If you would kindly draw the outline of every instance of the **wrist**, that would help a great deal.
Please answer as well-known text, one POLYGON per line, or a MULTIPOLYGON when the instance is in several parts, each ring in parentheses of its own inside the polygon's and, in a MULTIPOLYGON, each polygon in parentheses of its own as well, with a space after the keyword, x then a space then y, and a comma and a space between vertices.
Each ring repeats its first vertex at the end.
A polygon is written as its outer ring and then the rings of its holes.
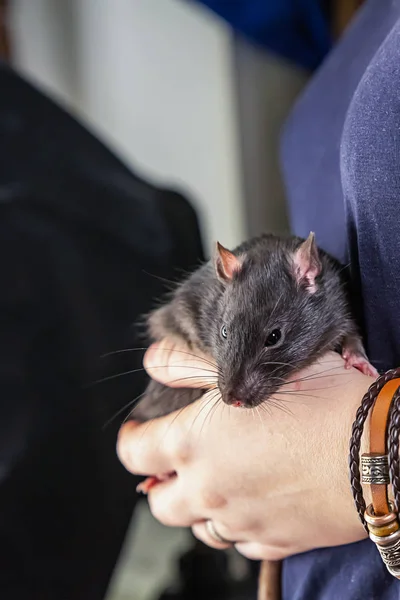
MULTIPOLYGON (((370 450, 370 446, 369 442, 370 436, 370 425, 371 413, 369 412, 365 422, 363 434, 361 440, 360 457, 364 454, 368 454, 370 450)), ((358 402, 356 405, 355 410, 353 414, 353 421, 355 418, 356 412, 360 405, 365 393, 366 393, 374 381, 374 378, 367 377, 366 386, 359 390, 358 402)), ((362 488, 365 501, 367 506, 371 503, 372 499, 371 493, 371 489, 369 485, 364 483, 361 483, 362 488)), ((354 508, 354 509, 356 513, 356 509, 354 508)))
MULTIPOLYGON (((344 475, 345 487, 343 506, 344 511, 342 516, 347 515, 347 526, 354 542, 366 538, 367 534, 359 518, 353 497, 350 483, 348 462, 349 448, 349 441, 351 436, 353 423, 364 396, 367 392, 369 388, 374 382, 375 378, 363 374, 355 370, 352 373, 352 378, 346 390, 345 396, 348 403, 347 420, 344 437, 342 435, 343 445, 341 449, 342 465, 344 475)), ((369 413, 365 422, 363 434, 361 438, 361 447, 360 454, 369 452, 370 418, 369 413)), ((362 485, 364 498, 367 505, 371 503, 371 495, 370 486, 366 485, 362 485)))
POLYGON ((372 384, 363 398, 353 424, 349 452, 349 460, 351 487, 359 518, 370 538, 376 545, 384 564, 393 577, 400 579, 400 529, 399 516, 396 507, 400 506, 399 465, 400 407, 400 368, 394 368, 380 375, 372 384), (363 479, 370 489, 370 498, 366 497, 366 491, 362 484, 363 479), (364 427, 369 416, 369 424, 366 432, 364 427), (368 451, 362 454, 360 459, 360 454, 364 448, 368 451), (360 474, 360 461, 362 466, 360 474))
MULTIPOLYGON (((299 391, 307 396, 307 400, 296 406, 296 414, 301 416, 301 422, 308 422, 308 432, 315 431, 312 435, 308 434, 307 442, 299 437, 297 450, 298 454, 297 464, 307 464, 307 469, 303 471, 302 490, 310 515, 313 515, 320 532, 319 546, 334 546, 355 542, 368 537, 359 519, 351 490, 348 465, 349 443, 354 419, 364 396, 375 379, 354 369, 346 370, 341 356, 331 353, 311 368, 302 379, 299 391)), ((368 447, 369 418, 362 441, 362 451, 368 447)), ((309 531, 303 531, 304 538, 316 547, 317 536, 309 540, 309 531)), ((370 503, 370 491, 365 488, 365 500, 370 503)), ((306 433, 301 426, 302 436, 306 433)))

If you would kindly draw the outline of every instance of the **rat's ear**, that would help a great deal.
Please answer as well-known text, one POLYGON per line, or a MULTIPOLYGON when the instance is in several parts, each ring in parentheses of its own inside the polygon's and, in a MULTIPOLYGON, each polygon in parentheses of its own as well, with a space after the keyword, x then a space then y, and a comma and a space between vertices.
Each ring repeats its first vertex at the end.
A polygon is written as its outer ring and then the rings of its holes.
POLYGON ((217 242, 214 257, 214 264, 216 272, 218 278, 224 282, 227 282, 231 280, 235 272, 239 271, 242 265, 242 261, 227 249, 222 246, 219 242, 217 242))
POLYGON ((313 293, 316 291, 316 285, 315 280, 321 272, 322 267, 319 257, 318 249, 315 242, 315 236, 313 232, 311 232, 307 239, 300 246, 296 251, 294 257, 295 279, 300 283, 305 282, 310 292, 313 293))

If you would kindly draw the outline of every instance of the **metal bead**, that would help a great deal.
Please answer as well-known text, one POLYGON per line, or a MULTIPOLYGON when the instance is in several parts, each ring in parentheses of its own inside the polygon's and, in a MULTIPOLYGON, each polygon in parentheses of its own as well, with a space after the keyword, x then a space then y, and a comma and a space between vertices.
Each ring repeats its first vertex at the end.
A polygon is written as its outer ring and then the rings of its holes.
POLYGON ((397 566, 390 566, 386 565, 388 570, 390 573, 392 575, 398 579, 400 579, 400 568, 397 566))
POLYGON ((367 484, 379 484, 386 485, 390 484, 388 456, 384 455, 363 454, 361 457, 361 469, 362 475, 361 482, 367 484))
POLYGON ((385 526, 397 520, 397 514, 393 510, 393 506, 391 503, 390 506, 393 512, 384 515, 378 516, 374 514, 373 510, 373 506, 374 505, 370 504, 365 511, 364 515, 365 519, 369 525, 376 527, 380 527, 385 526))
POLYGON ((377 537, 370 534, 371 539, 375 542, 382 559, 389 572, 396 578, 400 579, 400 531, 399 531, 384 538, 377 537))
POLYGON ((400 545, 400 530, 397 531, 387 536, 377 536, 371 533, 369 535, 370 539, 378 546, 381 547, 385 547, 390 546, 398 542, 400 545))

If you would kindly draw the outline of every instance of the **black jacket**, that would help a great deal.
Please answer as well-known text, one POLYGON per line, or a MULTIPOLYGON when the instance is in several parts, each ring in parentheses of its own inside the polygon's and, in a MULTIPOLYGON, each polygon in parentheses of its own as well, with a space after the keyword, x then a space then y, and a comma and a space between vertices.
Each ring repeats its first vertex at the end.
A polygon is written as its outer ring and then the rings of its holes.
POLYGON ((146 376, 140 372, 92 385, 97 379, 141 367, 141 350, 101 358, 106 352, 144 346, 136 322, 166 287, 159 278, 176 279, 178 269, 189 270, 203 258, 196 216, 187 201, 179 193, 155 188, 138 177, 65 112, 3 65, 0 69, 0 319, 0 598, 7 600, 97 600, 103 597, 135 504, 135 480, 120 466, 115 453, 116 433, 125 413, 104 429, 108 419, 142 392, 146 376))

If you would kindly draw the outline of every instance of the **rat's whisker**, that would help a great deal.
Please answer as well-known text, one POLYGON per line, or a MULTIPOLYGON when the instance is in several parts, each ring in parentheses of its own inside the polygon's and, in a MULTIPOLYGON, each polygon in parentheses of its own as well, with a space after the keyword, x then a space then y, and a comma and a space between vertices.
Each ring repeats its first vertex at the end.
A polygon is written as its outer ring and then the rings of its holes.
POLYGON ((268 318, 267 327, 270 323, 271 322, 276 310, 278 307, 283 296, 283 292, 284 294, 283 290, 282 292, 278 298, 268 318))
POLYGON ((273 395, 271 395, 266 402, 263 403, 263 405, 268 405, 271 407, 275 407, 284 412, 287 412, 287 414, 292 414, 288 407, 285 405, 290 403, 291 402, 283 398, 277 398, 273 395))
POLYGON ((143 367, 130 370, 120 373, 104 377, 91 383, 86 385, 85 388, 89 388, 101 383, 118 378, 124 376, 136 373, 145 371, 146 370, 143 367))
POLYGON ((295 417, 294 413, 286 406, 285 407, 285 402, 273 396, 271 396, 268 400, 269 405, 274 408, 280 410, 290 416, 295 417))
MULTIPOLYGON (((183 354, 194 358, 210 365, 215 368, 215 363, 211 360, 206 359, 204 356, 195 354, 190 352, 177 349, 173 347, 171 348, 164 348, 167 352, 183 354)), ((136 347, 134 348, 127 348, 114 351, 106 353, 101 355, 101 359, 109 356, 138 351, 147 351, 150 347, 136 347)))
POLYGON ((209 406, 211 402, 215 399, 216 395, 215 392, 218 390, 217 386, 213 389, 212 389, 209 395, 206 400, 203 400, 202 403, 203 404, 199 409, 196 415, 193 420, 191 425, 190 430, 194 427, 196 420, 200 417, 201 413, 205 410, 207 406, 209 406))
POLYGON ((214 385, 212 384, 217 384, 218 380, 217 378, 212 378, 209 376, 203 375, 194 375, 192 376, 182 377, 171 380, 168 381, 168 387, 173 387, 172 383, 175 384, 185 382, 189 382, 188 388, 192 387, 189 383, 195 381, 195 382, 203 380, 205 381, 205 385, 197 387, 200 389, 210 389, 209 384, 214 385))
MULTIPOLYGON (((305 388, 301 387, 298 391, 302 393, 304 392, 323 391, 331 389, 339 388, 344 387, 342 386, 346 384, 346 382, 340 382, 340 383, 329 385, 325 385, 322 387, 315 387, 305 388)), ((293 390, 281 389, 285 386, 281 385, 280 393, 288 394, 292 394, 297 392, 297 390, 293 390)))
MULTIPOLYGON (((220 404, 222 397, 219 389, 217 387, 216 389, 213 398, 214 402, 213 411, 215 411, 217 406, 220 404)), ((210 414, 210 412, 207 417, 204 419, 203 426, 204 426, 207 419, 209 418, 210 414)))
POLYGON ((175 289, 178 286, 180 282, 178 281, 174 281, 155 274, 149 272, 143 269, 142 272, 147 275, 162 282, 164 282, 171 285, 171 290, 175 289))
MULTIPOLYGON (((185 405, 178 410, 177 413, 168 426, 165 432, 163 440, 164 440, 173 424, 174 424, 184 411, 184 410, 188 408, 189 405, 185 405)), ((161 442, 160 440, 160 444, 161 446, 161 442)))
POLYGON ((264 362, 259 366, 269 366, 274 365, 283 366, 287 366, 293 368, 296 366, 292 363, 283 362, 279 361, 266 361, 268 362, 264 362))
POLYGON ((278 376, 274 376, 266 372, 262 378, 262 379, 268 382, 268 381, 272 380, 276 380, 280 382, 284 383, 287 381, 282 377, 278 376))
MULTIPOLYGON (((310 381, 318 379, 330 378, 332 375, 326 374, 331 372, 337 370, 337 367, 332 367, 322 370, 317 373, 294 379, 288 380, 290 381, 285 381, 284 385, 305 381, 310 381)), ((347 376, 351 374, 351 371, 343 369, 343 373, 337 373, 337 376, 343 376, 343 375, 347 376)))
MULTIPOLYGON (((308 393, 304 393, 293 391, 289 391, 281 392, 278 390, 273 393, 275 394, 279 394, 284 396, 288 396, 288 395, 292 396, 296 398, 302 398, 300 397, 307 398, 322 399, 327 400, 327 397, 322 396, 308 393)), ((282 403, 284 401, 289 403, 290 401, 287 399, 281 398, 282 403)), ((304 401, 302 404, 305 405, 304 401)))
POLYGON ((201 435, 203 428, 207 420, 208 420, 210 424, 213 415, 216 411, 221 400, 221 396, 219 395, 216 400, 214 404, 214 405, 210 411, 208 416, 206 418, 203 423, 200 431, 200 435, 201 435))
MULTIPOLYGON (((343 265, 338 271, 338 273, 340 273, 345 270, 349 268, 351 266, 351 262, 348 263, 343 265)), ((343 283, 342 285, 344 285, 343 283)))
POLYGON ((259 405, 255 407, 257 414, 261 423, 262 429, 263 427, 264 436, 266 435, 264 419, 263 421, 260 410, 260 406, 259 405))
MULTIPOLYGON (((145 367, 140 367, 142 368, 133 369, 120 373, 115 374, 102 378, 91 383, 84 387, 88 388, 92 387, 95 385, 121 377, 140 372, 146 371, 145 367)), ((159 365, 152 367, 152 370, 157 369, 175 368, 182 369, 186 368, 192 370, 198 370, 204 372, 208 372, 212 373, 216 376, 218 374, 216 370, 206 369, 204 367, 200 367, 192 365, 179 365, 159 365)))
POLYGON ((197 412, 197 413, 193 422, 194 425, 195 421, 201 414, 204 410, 213 400, 217 392, 217 386, 214 386, 216 387, 210 389, 208 394, 206 398, 203 397, 201 401, 201 406, 197 412))
POLYGON ((260 411, 262 411, 266 413, 270 418, 271 415, 271 409, 269 405, 268 406, 268 401, 265 401, 259 405, 260 411))
POLYGON ((136 408, 138 404, 140 399, 145 395, 146 391, 145 391, 126 404, 120 409, 111 417, 106 422, 102 427, 102 430, 104 430, 122 413, 129 408, 132 404, 137 403, 137 405, 130 411, 128 415, 124 420, 123 422, 125 422, 136 408))
MULTIPOLYGON (((207 411, 202 424, 200 428, 199 435, 200 438, 205 422, 216 404, 218 404, 218 393, 214 393, 210 398, 208 398, 206 404, 205 402, 205 406, 201 409, 201 413, 206 408, 210 409, 207 411)), ((195 418, 192 425, 194 425, 195 422, 200 415, 200 411, 197 416, 195 418)))
POLYGON ((140 441, 142 440, 144 435, 146 434, 152 424, 153 423, 154 423, 156 419, 152 418, 147 421, 146 420, 145 426, 140 437, 140 441))

